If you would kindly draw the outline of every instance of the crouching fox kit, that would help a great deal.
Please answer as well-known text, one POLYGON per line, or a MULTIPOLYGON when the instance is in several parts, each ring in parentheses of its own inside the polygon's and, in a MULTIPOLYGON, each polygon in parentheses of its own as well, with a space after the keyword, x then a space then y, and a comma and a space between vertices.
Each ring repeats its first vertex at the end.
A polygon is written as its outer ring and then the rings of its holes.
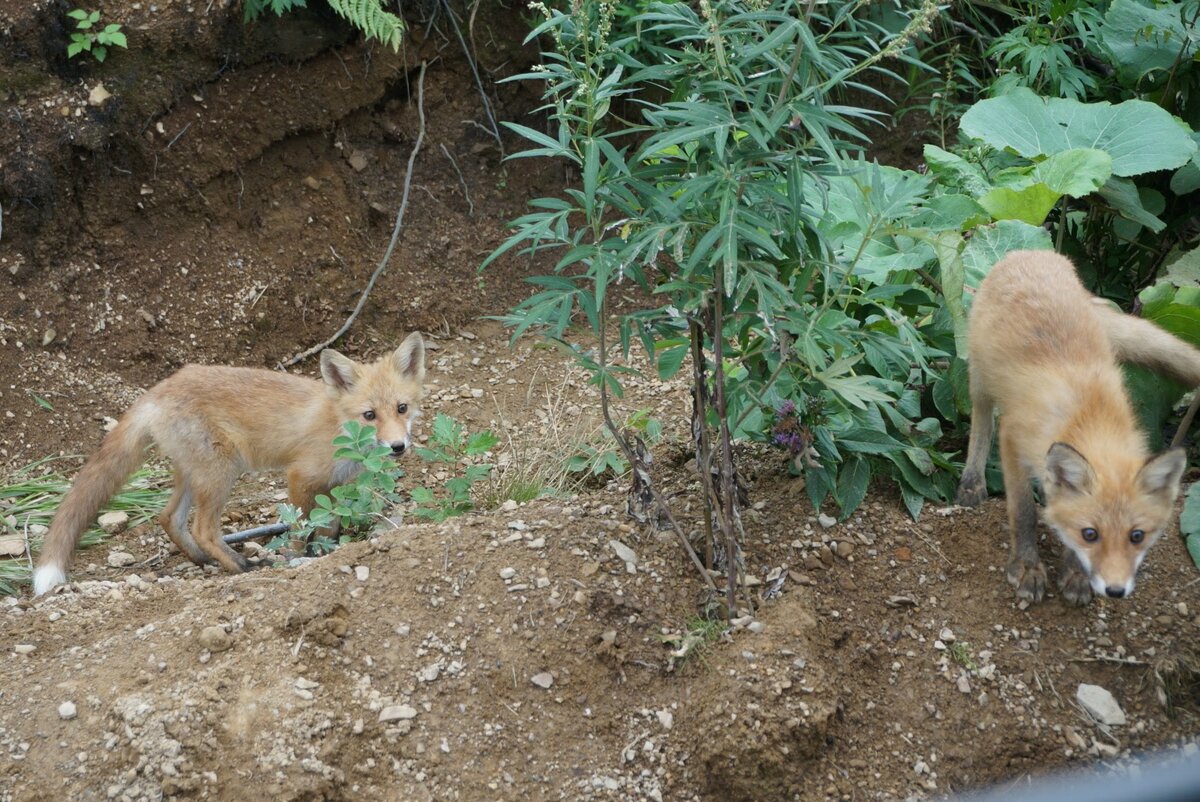
POLYGON ((33 578, 35 596, 66 581, 65 573, 80 538, 105 502, 118 491, 128 476, 144 461, 146 448, 152 441, 174 465, 175 488, 158 521, 181 552, 198 564, 216 562, 229 572, 244 572, 250 564, 221 539, 220 513, 237 478, 246 471, 286 468, 290 502, 308 513, 316 496, 352 478, 357 464, 335 460, 332 441, 347 421, 356 420, 375 427, 377 441, 399 455, 409 447, 423 392, 424 346, 420 333, 413 333, 391 354, 372 364, 360 364, 328 348, 321 353, 320 366, 323 382, 262 369, 189 365, 157 384, 132 405, 81 470, 52 520, 33 578), (194 531, 188 529, 188 512, 195 506, 194 531))
POLYGON ((1118 359, 1142 363, 1194 386, 1200 382, 1200 352, 1149 322, 1102 306, 1081 284, 1070 261, 1051 251, 1015 251, 996 264, 977 290, 969 323, 969 365, 972 420, 966 465, 957 493, 957 504, 974 507, 986 497, 984 472, 991 445, 994 409, 1000 408, 999 443, 1012 543, 1007 575, 1019 598, 1035 602, 1042 600, 1047 582, 1037 543, 1037 514, 1030 479, 1036 475, 1044 492, 1044 519, 1065 546, 1059 584, 1063 597, 1072 604, 1088 604, 1093 593, 1118 598, 1132 594, 1139 565, 1169 520, 1186 462, 1184 451, 1174 448, 1151 458, 1126 391, 1118 359))

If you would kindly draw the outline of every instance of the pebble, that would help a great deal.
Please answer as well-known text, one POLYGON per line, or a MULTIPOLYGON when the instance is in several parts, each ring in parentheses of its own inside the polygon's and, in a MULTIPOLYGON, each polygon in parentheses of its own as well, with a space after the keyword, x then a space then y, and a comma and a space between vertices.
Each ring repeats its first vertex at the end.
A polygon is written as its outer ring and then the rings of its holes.
POLYGON ((1080 705, 1098 722, 1109 726, 1126 724, 1126 718, 1125 714, 1111 693, 1103 687, 1082 682, 1078 687, 1076 694, 1076 698, 1080 705))
POLYGON ((417 710, 411 706, 403 705, 390 705, 383 708, 380 712, 378 721, 382 723, 390 722, 400 720, 411 720, 417 716, 417 710))
POLYGON ((664 709, 656 712, 656 715, 660 724, 664 729, 669 730, 673 728, 673 714, 669 709, 664 709))
POLYGON ((365 582, 369 578, 370 572, 369 566, 363 565, 355 566, 354 571, 356 578, 359 582, 365 582))
POLYGON ((111 567, 117 568, 130 566, 137 561, 133 554, 122 551, 114 551, 109 553, 107 560, 107 564, 111 567))
POLYGON ((117 534, 123 531, 128 527, 130 519, 127 513, 122 511, 110 511, 99 516, 98 523, 102 530, 109 534, 117 534))
POLYGON ((548 672, 542 672, 531 677, 531 682, 538 687, 545 689, 549 689, 554 683, 554 677, 548 672))
POLYGON ((955 634, 950 628, 943 628, 939 634, 939 639, 945 643, 952 643, 957 639, 955 634))
POLYGON ((502 503, 499 509, 503 512, 512 512, 516 510, 519 504, 514 500, 510 499, 502 503))
POLYGON ((229 635, 222 626, 215 625, 203 628, 199 633, 198 640, 201 646, 208 651, 216 653, 229 649, 232 644, 232 640, 229 635))
POLYGON ((608 544, 620 560, 628 564, 637 565, 638 558, 635 552, 629 547, 617 540, 610 540, 608 544))
POLYGON ((970 681, 966 675, 960 675, 956 684, 960 693, 969 694, 971 691, 970 681))
POLYGON ((748 630, 753 633, 758 634, 765 630, 765 624, 762 622, 757 620, 750 623, 747 627, 748 630))
POLYGON ((836 545, 835 551, 837 555, 843 559, 848 559, 853 553, 855 548, 853 543, 846 541, 839 541, 836 545))
POLYGON ((545 537, 540 537, 529 541, 527 544, 527 548, 536 549, 544 548, 545 544, 545 537))
POLYGON ((837 524, 837 519, 831 516, 824 514, 820 514, 818 517, 818 522, 822 528, 829 529, 837 524))
POLYGON ((71 720, 76 718, 77 712, 76 705, 70 701, 65 701, 60 704, 57 710, 60 719, 65 720, 71 720))
POLYGON ((501 579, 506 580, 513 578, 516 574, 516 569, 511 567, 507 567, 499 570, 499 575, 501 579))
POLYGON ((14 653, 22 655, 26 655, 30 654, 36 650, 36 646, 31 644, 18 644, 13 647, 14 653))

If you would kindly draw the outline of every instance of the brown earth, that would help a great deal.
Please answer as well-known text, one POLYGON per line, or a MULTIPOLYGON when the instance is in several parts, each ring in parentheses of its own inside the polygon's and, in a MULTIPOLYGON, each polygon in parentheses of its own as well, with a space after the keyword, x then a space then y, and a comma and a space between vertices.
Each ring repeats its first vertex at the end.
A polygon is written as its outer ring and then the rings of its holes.
MULTIPOLYGON (((747 570, 761 581, 756 619, 681 659, 671 654, 697 623, 702 587, 670 533, 638 526, 625 516, 623 486, 586 484, 571 493, 434 524, 411 524, 301 566, 228 577, 181 562, 154 527, 142 526, 77 556, 72 589, 35 602, 14 598, 0 618, 0 800, 181 799, 616 799, 625 800, 888 799, 931 795, 1083 764, 1127 770, 1145 750, 1194 749, 1199 717, 1194 679, 1200 586, 1175 528, 1152 553, 1133 599, 1073 609, 1056 599, 1020 610, 1003 578, 1003 503, 991 500, 979 512, 929 510, 914 523, 884 486, 849 521, 824 528, 773 453, 747 446, 740 453, 754 505, 747 513, 747 570), (1111 689, 1129 717, 1126 726, 1098 726, 1073 701, 1081 681, 1111 689), (637 552, 632 569, 614 555, 614 539, 637 552), (107 555, 130 552, 134 566, 108 568, 107 555)), ((501 433, 498 478, 482 495, 496 503, 507 478, 594 430, 599 414, 583 382, 559 353, 524 343, 510 349, 499 326, 478 321, 523 297, 522 275, 546 268, 513 256, 478 279, 476 268, 529 198, 555 193, 568 179, 557 166, 504 162, 445 16, 419 24, 400 56, 361 43, 329 16, 312 10, 246 27, 231 4, 104 3, 99 9, 130 31, 130 47, 99 66, 62 57, 64 3, 0 1, 0 142, 16 143, 1 154, 0 400, 4 461, 12 467, 49 454, 87 452, 138 391, 188 361, 270 366, 330 334, 344 319, 387 243, 419 125, 415 81, 424 59, 426 138, 412 174, 413 195, 396 255, 341 349, 371 357, 417 328, 431 340, 428 408, 501 433), (97 107, 86 100, 100 81, 113 96, 97 107)), ((667 425, 657 452, 659 476, 687 530, 696 529, 696 485, 686 455, 687 399, 681 386, 636 378, 617 414, 647 407, 667 425)), ((468 28, 498 117, 528 122, 534 91, 494 80, 529 65, 519 8, 482 11, 468 28)), ((281 484, 268 476, 243 483, 228 511, 231 529, 270 518, 281 484)), ((406 482, 437 486, 438 473, 410 458, 406 482)))

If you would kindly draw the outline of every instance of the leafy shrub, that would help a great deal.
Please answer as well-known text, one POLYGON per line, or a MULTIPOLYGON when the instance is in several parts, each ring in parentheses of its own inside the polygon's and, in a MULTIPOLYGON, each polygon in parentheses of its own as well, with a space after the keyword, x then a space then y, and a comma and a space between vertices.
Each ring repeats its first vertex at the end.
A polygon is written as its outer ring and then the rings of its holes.
POLYGON ((81 9, 74 9, 66 15, 75 21, 76 31, 70 34, 71 41, 67 48, 68 57, 72 58, 82 52, 90 52, 99 63, 106 60, 108 47, 116 47, 127 48, 126 35, 121 31, 122 25, 117 23, 108 24, 101 30, 96 29, 101 17, 100 12, 81 9))
MULTIPOLYGON (((373 38, 398 52, 405 29, 404 21, 396 15, 386 10, 381 0, 327 0, 330 7, 339 15, 369 38, 373 38)), ((308 0, 245 0, 244 19, 248 22, 256 19, 269 9, 278 16, 294 9, 306 7, 308 0)))
POLYGON ((505 317, 517 336, 531 328, 561 340, 577 310, 601 340, 600 354, 576 352, 602 394, 620 395, 622 367, 611 362, 604 342, 610 321, 617 327, 621 355, 639 340, 663 378, 672 377, 691 355, 696 385, 709 400, 703 422, 729 438, 769 439, 775 409, 788 400, 805 411, 818 459, 806 472, 808 494, 817 506, 831 496, 847 515, 859 503, 872 473, 895 477, 915 515, 924 497, 947 498, 953 482, 936 469, 950 465, 936 445, 941 426, 921 409, 951 342, 949 322, 934 291, 916 285, 918 259, 885 269, 911 243, 893 239, 928 181, 842 158, 839 152, 864 138, 858 127, 873 116, 868 110, 830 104, 830 93, 895 54, 937 13, 927 2, 898 36, 855 14, 858 3, 705 2, 652 4, 629 21, 646 37, 636 52, 623 49, 612 3, 582 1, 569 12, 543 9, 545 20, 533 31, 554 43, 544 66, 520 79, 542 81, 553 126, 550 135, 517 123, 509 126, 535 145, 517 157, 547 156, 564 159, 580 171, 582 186, 566 190, 566 197, 535 199, 532 212, 514 222, 515 232, 484 264, 511 248, 562 251, 554 275, 532 279, 540 290, 505 317), (611 316, 606 299, 611 286, 628 281, 663 299, 657 308, 611 316), (642 122, 627 121, 612 110, 637 103, 642 122))
POLYGON ((375 427, 350 421, 343 425, 344 431, 333 439, 334 459, 359 464, 360 470, 350 481, 316 497, 314 506, 306 519, 298 508, 289 504, 279 505, 280 521, 289 525, 289 531, 276 537, 268 544, 268 548, 279 549, 291 541, 309 541, 311 549, 318 554, 332 551, 335 547, 367 532, 385 517, 384 513, 401 501, 396 491, 397 477, 404 475, 392 457, 390 447, 377 443, 375 427), (336 522, 340 536, 336 544, 328 535, 316 534, 319 530, 331 528, 336 522))
POLYGON ((473 463, 473 459, 492 449, 498 442, 498 438, 488 430, 468 436, 462 424, 449 416, 439 413, 433 424, 429 447, 416 448, 417 455, 428 462, 453 465, 463 464, 463 473, 445 480, 446 496, 439 498, 427 488, 417 487, 411 491, 412 500, 419 505, 412 510, 415 516, 437 521, 465 513, 473 508, 471 492, 475 485, 489 476, 493 466, 473 463))

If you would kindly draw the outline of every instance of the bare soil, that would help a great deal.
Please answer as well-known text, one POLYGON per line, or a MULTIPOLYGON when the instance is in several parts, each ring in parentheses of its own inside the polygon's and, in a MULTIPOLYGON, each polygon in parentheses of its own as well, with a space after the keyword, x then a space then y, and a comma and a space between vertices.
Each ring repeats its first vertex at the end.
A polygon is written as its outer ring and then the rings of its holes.
MULTIPOLYGON (((266 568, 236 578, 190 566, 148 525, 77 554, 72 587, 42 600, 12 599, 0 614, 0 800, 184 799, 379 800, 613 799, 618 800, 899 799, 1022 780, 1065 766, 1132 772, 1145 751, 1195 752, 1200 713, 1195 681, 1200 584, 1174 527, 1150 555, 1133 598, 1071 609, 1056 597, 1022 610, 1005 581, 1004 503, 991 499, 979 511, 929 510, 913 523, 890 487, 877 487, 853 518, 825 529, 774 453, 747 445, 738 456, 749 483, 747 570, 759 581, 756 617, 681 659, 677 639, 697 627, 703 587, 670 532, 636 524, 624 514, 625 486, 612 482, 434 524, 410 523, 296 568, 266 568), (1074 701, 1082 681, 1110 689, 1129 718, 1125 726, 1099 726, 1074 701), (134 566, 111 569, 106 556, 117 549, 135 555, 134 566), (635 550, 634 566, 617 558, 612 540, 635 550)), ((65 2, 0 3, 0 169, 0 282, 0 457, 10 468, 47 455, 87 453, 138 392, 188 361, 269 367, 330 334, 343 321, 388 241, 419 125, 416 79, 424 60, 426 139, 413 171, 413 195, 397 253, 341 350, 366 359, 420 328, 431 341, 428 407, 502 435, 493 460, 510 471, 538 457, 536 450, 599 422, 595 401, 561 354, 523 342, 510 347, 501 328, 479 318, 502 312, 526 293, 521 278, 548 268, 513 255, 479 278, 476 268, 529 198, 556 193, 571 176, 539 162, 502 163, 469 70, 443 17, 420 24, 399 56, 363 43, 319 10, 242 26, 240 5, 106 2, 99 9, 129 31, 130 47, 100 65, 65 60, 65 2), (99 82, 113 97, 87 104, 99 82)), ((530 88, 493 81, 529 66, 520 8, 495 6, 467 27, 497 116, 528 123, 538 99, 530 88)), ((697 528, 695 478, 686 453, 688 398, 679 384, 635 378, 617 414, 647 407, 667 425, 656 469, 687 531, 697 528)), ((226 516, 231 529, 270 519, 282 482, 264 476, 239 486, 226 516)), ((437 486, 438 473, 410 458, 406 483, 437 486)))

